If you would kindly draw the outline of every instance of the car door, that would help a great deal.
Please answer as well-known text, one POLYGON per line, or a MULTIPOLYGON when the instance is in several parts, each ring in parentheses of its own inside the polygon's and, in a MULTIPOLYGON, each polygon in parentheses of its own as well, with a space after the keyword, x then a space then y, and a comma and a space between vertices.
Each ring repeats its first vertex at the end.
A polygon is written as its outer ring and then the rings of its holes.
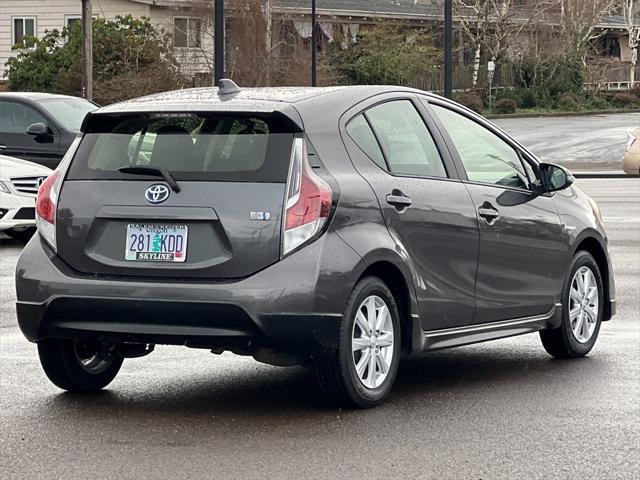
POLYGON ((480 229, 480 248, 476 287, 476 312, 473 323, 483 323, 545 314, 551 312, 559 295, 568 252, 566 238, 551 194, 539 194, 536 164, 503 134, 473 115, 446 104, 429 103, 429 109, 438 120, 456 161, 466 176, 465 184, 471 195, 477 212, 480 229))
POLYGON ((421 113, 421 108, 414 95, 405 97, 387 96, 371 100, 347 114, 344 129, 345 144, 357 170, 371 186, 377 197, 387 228, 397 243, 399 251, 413 268, 416 293, 423 331, 458 326, 471 322, 475 308, 474 290, 479 238, 477 219, 469 193, 459 179, 441 138, 433 137, 421 113))
POLYGON ((13 100, 0 100, 0 153, 32 161, 53 168, 57 165, 61 156, 59 149, 59 138, 58 129, 41 113, 34 108, 21 102, 13 100), (47 133, 40 135, 30 135, 26 132, 31 124, 42 123, 47 127, 47 133))

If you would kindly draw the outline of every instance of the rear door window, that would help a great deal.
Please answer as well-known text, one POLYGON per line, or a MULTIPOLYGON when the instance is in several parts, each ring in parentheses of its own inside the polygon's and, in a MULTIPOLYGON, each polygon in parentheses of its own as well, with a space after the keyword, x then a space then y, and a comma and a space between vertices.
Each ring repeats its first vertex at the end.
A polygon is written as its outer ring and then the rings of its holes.
POLYGON ((384 103, 376 106, 366 111, 365 115, 376 135, 385 156, 391 172, 402 175, 438 177, 448 177, 438 149, 427 127, 419 113, 410 100, 399 100, 384 103))
POLYGON ((235 115, 222 116, 199 114, 130 114, 117 116, 97 115, 91 119, 70 170, 68 179, 124 179, 141 180, 140 176, 120 173, 119 168, 136 166, 161 168, 170 172, 179 180, 268 182, 285 182, 288 170, 294 133, 286 122, 278 118, 241 116, 235 115))
POLYGON ((346 127, 346 130, 349 135, 365 154, 374 161, 377 165, 386 170, 387 168, 384 157, 377 140, 363 113, 350 120, 346 127))

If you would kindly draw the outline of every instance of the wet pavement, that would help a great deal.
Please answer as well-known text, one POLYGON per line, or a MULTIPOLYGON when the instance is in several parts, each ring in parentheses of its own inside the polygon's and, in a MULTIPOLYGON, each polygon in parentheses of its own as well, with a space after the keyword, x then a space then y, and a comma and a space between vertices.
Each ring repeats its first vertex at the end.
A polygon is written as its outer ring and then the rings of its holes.
POLYGON ((35 347, 23 338, 15 322, 13 272, 22 244, 0 239, 0 479, 95 478, 293 478, 297 478, 572 479, 638 479, 640 428, 640 179, 579 180, 579 185, 600 203, 610 237, 617 282, 618 315, 602 327, 598 342, 588 358, 569 361, 554 360, 545 353, 536 334, 425 355, 402 362, 395 390, 383 406, 367 411, 336 410, 324 404, 310 368, 276 368, 228 354, 217 357, 205 351, 176 347, 159 347, 148 357, 127 360, 115 381, 103 393, 85 396, 66 394, 49 383, 39 365, 35 347))

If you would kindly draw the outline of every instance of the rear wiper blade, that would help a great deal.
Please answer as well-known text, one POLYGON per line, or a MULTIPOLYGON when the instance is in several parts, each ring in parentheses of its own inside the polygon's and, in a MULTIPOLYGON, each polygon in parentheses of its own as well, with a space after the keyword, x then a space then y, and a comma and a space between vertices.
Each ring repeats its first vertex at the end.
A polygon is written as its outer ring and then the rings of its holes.
POLYGON ((131 166, 129 167, 122 167, 118 169, 119 172, 127 174, 140 175, 146 175, 150 176, 163 177, 171 188, 175 193, 179 193, 182 190, 170 172, 164 169, 159 168, 155 167, 149 167, 131 166))

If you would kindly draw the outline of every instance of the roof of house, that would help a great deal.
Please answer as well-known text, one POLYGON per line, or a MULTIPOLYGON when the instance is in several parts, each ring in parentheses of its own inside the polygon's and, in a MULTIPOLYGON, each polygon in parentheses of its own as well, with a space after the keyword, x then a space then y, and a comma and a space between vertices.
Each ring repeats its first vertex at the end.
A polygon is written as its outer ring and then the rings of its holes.
MULTIPOLYGON (((442 16, 442 6, 424 3, 417 3, 413 0, 319 0, 317 4, 317 14, 333 14, 361 16, 369 16, 379 14, 391 16, 442 16)), ((272 8, 277 11, 288 12, 302 12, 311 10, 311 2, 307 0, 272 0, 272 8)), ((168 7, 186 7, 200 3, 211 3, 207 0, 131 0, 135 2, 168 7)))
MULTIPOLYGON (((400 17, 443 17, 443 6, 425 3, 417 3, 413 0, 323 0, 317 3, 317 11, 320 15, 329 13, 334 14, 338 13, 343 16, 377 16, 400 17)), ((274 8, 283 11, 310 11, 311 8, 309 0, 273 0, 274 8)))
MULTIPOLYGON (((364 17, 389 18, 412 20, 443 19, 444 14, 442 2, 438 0, 333 0, 318 0, 316 8, 318 15, 355 17, 360 18, 364 17)), ((272 7, 275 12, 284 13, 310 14, 311 10, 311 0, 272 0, 272 7)), ((185 7, 200 3, 210 3, 210 0, 131 0, 136 2, 167 7, 185 7)), ((604 16, 598 24, 598 28, 625 28, 625 18, 620 15, 604 16)))

